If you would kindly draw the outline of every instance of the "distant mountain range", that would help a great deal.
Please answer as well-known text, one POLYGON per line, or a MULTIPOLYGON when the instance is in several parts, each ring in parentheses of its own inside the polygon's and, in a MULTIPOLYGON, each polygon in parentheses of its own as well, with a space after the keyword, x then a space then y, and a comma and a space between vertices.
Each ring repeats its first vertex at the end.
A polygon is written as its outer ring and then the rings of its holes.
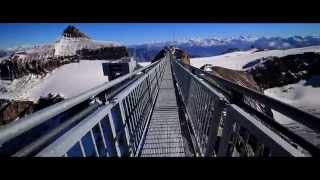
MULTIPOLYGON (((283 37, 262 37, 258 38, 250 36, 238 36, 240 37, 228 38, 215 38, 193 39, 182 41, 172 41, 151 43, 134 45, 127 46, 129 54, 137 58, 139 62, 151 61, 164 46, 174 45, 188 53, 190 57, 206 57, 213 56, 235 51, 242 51, 254 48, 261 50, 268 50, 297 48, 311 46, 320 45, 320 36, 294 36, 285 38, 283 37)), ((43 51, 48 53, 40 53, 43 54, 50 54, 52 53, 51 49, 55 49, 54 55, 71 55, 76 53, 76 51, 84 48, 91 49, 95 49, 103 47, 120 46, 120 43, 97 41, 91 39, 86 35, 74 27, 70 26, 65 29, 61 38, 53 44, 35 46, 14 48, 6 50, 0 50, 0 62, 2 57, 17 51, 21 51, 34 52, 43 51)))
POLYGON ((234 51, 241 51, 250 49, 255 48, 262 50, 269 50, 284 49, 297 48, 311 46, 320 45, 320 36, 294 36, 286 38, 278 37, 265 37, 257 38, 249 36, 242 36, 234 38, 218 38, 196 39, 192 39, 185 41, 173 41, 153 43, 128 46, 130 54, 136 57, 141 61, 149 61, 165 46, 174 45, 181 49, 185 50, 191 57, 205 57, 218 55, 234 51))

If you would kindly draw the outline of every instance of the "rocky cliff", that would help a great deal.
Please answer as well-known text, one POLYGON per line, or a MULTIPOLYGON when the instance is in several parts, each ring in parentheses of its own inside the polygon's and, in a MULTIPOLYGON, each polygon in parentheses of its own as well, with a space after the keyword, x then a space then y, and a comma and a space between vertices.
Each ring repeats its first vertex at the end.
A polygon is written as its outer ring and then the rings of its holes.
POLYGON ((22 101, 10 100, 0 99, 0 126, 6 125, 7 124, 13 121, 18 118, 20 118, 49 106, 54 104, 63 100, 64 98, 58 94, 48 94, 48 96, 46 97, 42 97, 37 101, 39 102, 35 103, 31 101, 22 101))
POLYGON ((254 79, 261 88, 266 89, 276 87, 280 87, 289 84, 297 83, 301 80, 310 78, 312 76, 320 75, 320 53, 308 52, 307 53, 291 55, 286 56, 282 57, 269 57, 261 59, 256 60, 253 64, 244 66, 250 68, 246 71, 252 75, 254 79))
POLYGON ((209 73, 213 74, 222 78, 228 80, 237 84, 251 89, 257 91, 261 93, 263 93, 262 89, 260 88, 256 82, 253 77, 250 73, 244 71, 234 70, 216 66, 204 65, 206 66, 202 66, 200 69, 204 70, 205 68, 208 72, 208 68, 210 69, 209 73))
POLYGON ((116 59, 120 59, 123 57, 128 57, 129 55, 127 48, 123 46, 118 46, 120 47, 105 47, 97 49, 82 49, 77 51, 77 55, 79 55, 80 59, 93 60, 103 60, 116 59))
POLYGON ((69 37, 80 38, 90 38, 87 35, 79 31, 79 29, 78 29, 74 26, 70 25, 64 30, 62 35, 65 37, 69 37))
POLYGON ((74 56, 68 57, 55 57, 43 59, 34 59, 27 56, 23 58, 22 58, 15 56, 11 58, 1 61, 0 66, 0 79, 9 80, 13 80, 29 74, 44 75, 58 67, 71 62, 76 62, 78 61, 78 57, 74 56))
MULTIPOLYGON (((239 85, 253 90, 258 92, 262 94, 264 94, 263 90, 258 85, 251 74, 247 72, 243 71, 234 70, 216 66, 213 66, 208 64, 203 66, 199 69, 205 70, 211 74, 215 75, 239 85)), ((250 106, 258 111, 271 117, 273 117, 273 113, 272 113, 271 109, 264 104, 257 101, 251 98, 244 96, 242 100, 246 104, 250 106)), ((215 84, 215 80, 212 80, 212 83, 215 84)))
POLYGON ((19 117, 21 117, 34 111, 34 105, 32 101, 12 101, 0 99, 0 126, 7 124, 12 121, 19 117))

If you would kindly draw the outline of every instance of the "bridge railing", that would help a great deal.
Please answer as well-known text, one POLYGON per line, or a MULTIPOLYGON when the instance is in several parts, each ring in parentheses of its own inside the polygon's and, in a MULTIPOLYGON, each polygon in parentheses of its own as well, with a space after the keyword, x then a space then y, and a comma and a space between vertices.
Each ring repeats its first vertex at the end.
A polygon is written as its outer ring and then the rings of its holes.
POLYGON ((66 151, 63 155, 76 155, 79 145, 81 150, 82 155, 97 155, 104 156, 123 155, 134 154, 137 150, 142 130, 145 127, 146 119, 159 88, 157 84, 161 79, 166 61, 160 60, 146 67, 140 69, 94 88, 83 93, 78 96, 63 101, 27 116, 0 129, 0 155, 26 156, 45 148, 38 156, 57 155, 65 150, 66 151), (23 146, 15 142, 16 139, 28 139, 27 134, 42 125, 53 119, 63 117, 66 112, 73 115, 66 120, 35 139, 29 140, 29 143, 23 146), (81 111, 75 111, 67 112, 80 105, 85 106, 81 111), (87 148, 92 151, 92 142, 94 145, 95 154, 87 154, 87 148), (60 145, 52 149, 52 144, 56 144, 58 141, 60 145), (107 149, 103 153, 101 149, 102 146, 107 149), (49 147, 48 142, 52 142, 49 147), (72 139, 69 138, 72 133, 72 139))
POLYGON ((199 156, 209 156, 214 154, 213 148, 217 141, 217 135, 219 128, 219 124, 221 123, 223 116, 222 117, 223 108, 227 105, 227 100, 222 94, 206 84, 199 78, 192 74, 180 64, 176 61, 173 61, 172 65, 173 69, 173 73, 177 84, 178 91, 182 99, 187 113, 190 120, 191 127, 193 130, 195 139, 197 144, 196 145, 199 149, 199 156))
POLYGON ((264 113, 258 112, 246 111, 249 109, 243 107, 243 98, 232 98, 232 96, 247 96, 253 99, 264 103, 313 129, 318 132, 319 119, 307 113, 269 97, 221 78, 213 75, 177 60, 173 60, 173 70, 177 84, 178 89, 184 103, 196 141, 202 156, 232 156, 236 154, 244 156, 250 155, 249 149, 251 149, 251 155, 258 156, 271 156, 284 155, 293 156, 316 155, 320 154, 319 148, 307 140, 284 127, 276 121, 265 115, 264 113), (209 85, 206 79, 208 77, 217 82, 216 86, 209 85))
POLYGON ((159 88, 158 82, 162 79, 165 64, 170 61, 162 60, 158 64, 132 84, 124 89, 111 99, 107 104, 102 106, 71 129, 65 133, 52 143, 39 152, 36 156, 43 157, 55 157, 59 156, 70 157, 88 157, 92 156, 97 157, 112 156, 116 156, 120 157, 125 156, 136 156, 141 147, 141 141, 146 129, 159 88))

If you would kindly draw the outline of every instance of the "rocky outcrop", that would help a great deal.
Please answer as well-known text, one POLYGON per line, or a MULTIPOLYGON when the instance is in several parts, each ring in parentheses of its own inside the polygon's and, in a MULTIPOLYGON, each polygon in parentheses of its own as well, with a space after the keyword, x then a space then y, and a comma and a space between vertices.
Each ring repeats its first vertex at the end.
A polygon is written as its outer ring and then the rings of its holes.
POLYGON ((120 47, 105 47, 97 49, 83 49, 76 51, 77 55, 79 55, 80 59, 93 60, 101 60, 116 59, 120 59, 123 57, 128 57, 129 55, 127 48, 123 46, 118 46, 120 47))
POLYGON ((208 65, 209 64, 202 66, 200 69, 207 71, 212 74, 220 77, 224 79, 228 80, 237 84, 251 89, 259 92, 263 92, 262 90, 255 81, 253 77, 250 73, 243 71, 236 70, 224 68, 223 67, 208 65))
POLYGON ((172 51, 174 52, 174 56, 178 59, 179 59, 184 63, 190 65, 190 58, 186 52, 181 49, 176 48, 172 47, 169 47, 165 46, 155 57, 152 61, 153 62, 154 62, 164 57, 165 57, 165 56, 168 51, 172 51))
POLYGON ((175 49, 174 54, 176 57, 177 58, 181 60, 184 64, 186 64, 190 65, 190 59, 187 53, 181 49, 175 49))
POLYGON ((88 36, 83 33, 79 31, 80 30, 75 27, 76 26, 69 25, 63 32, 63 36, 66 37, 82 38, 89 38, 88 36))
POLYGON ((27 56, 23 58, 17 57, 18 56, 13 56, 13 58, 11 58, 1 61, 0 66, 0 79, 8 80, 12 80, 30 74, 40 75, 44 75, 58 67, 71 62, 76 62, 78 61, 78 57, 74 56, 70 57, 55 57, 43 59, 36 59, 30 58, 27 56))
POLYGON ((40 97, 40 98, 36 104, 35 105, 35 109, 34 107, 35 111, 36 111, 40 110, 54 104, 59 102, 65 99, 64 98, 64 97, 59 94, 55 94, 49 93, 47 97, 40 97))
POLYGON ((34 105, 32 101, 14 101, 4 100, 0 100, 0 126, 7 124, 12 121, 19 117, 21 117, 34 111, 34 105))
MULTIPOLYGON (((239 85, 250 89, 260 93, 264 94, 263 90, 258 85, 251 74, 247 72, 243 71, 229 69, 221 67, 209 65, 210 64, 207 64, 203 66, 199 69, 205 70, 211 74, 215 75, 239 85)), ((273 117, 273 115, 271 109, 262 103, 259 102, 251 98, 244 96, 242 100, 244 103, 250 106, 258 111, 263 113, 271 117, 273 117)), ((215 84, 215 80, 212 80, 212 83, 215 84)))
POLYGON ((301 80, 310 78, 312 76, 320 75, 320 54, 312 52, 306 52, 308 53, 300 54, 290 55, 282 57, 269 57, 257 60, 250 64, 243 66, 250 69, 246 71, 252 75, 254 79, 261 88, 266 89, 276 87, 280 87, 289 84, 297 83, 301 80))
POLYGON ((35 103, 31 101, 22 101, 10 100, 0 99, 0 126, 6 125, 7 124, 15 120, 16 119, 40 110, 63 100, 64 99, 61 95, 57 94, 48 94, 48 96, 46 97, 42 97, 37 101, 39 102, 35 103))

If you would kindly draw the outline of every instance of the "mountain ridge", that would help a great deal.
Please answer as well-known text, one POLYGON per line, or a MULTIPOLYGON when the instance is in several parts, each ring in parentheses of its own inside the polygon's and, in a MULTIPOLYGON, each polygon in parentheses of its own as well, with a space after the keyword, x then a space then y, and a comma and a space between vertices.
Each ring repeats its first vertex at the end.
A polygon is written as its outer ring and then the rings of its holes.
POLYGON ((155 58, 156 52, 161 50, 164 46, 168 46, 173 45, 188 52, 191 57, 206 57, 220 55, 233 49, 238 49, 241 51, 243 51, 255 48, 259 50, 283 50, 287 49, 304 47, 320 45, 320 36, 297 36, 284 37, 263 37, 243 36, 228 38, 202 38, 177 41, 168 41, 152 43, 148 43, 132 45, 128 45, 128 48, 132 55, 134 55, 142 61, 146 61, 155 58))

